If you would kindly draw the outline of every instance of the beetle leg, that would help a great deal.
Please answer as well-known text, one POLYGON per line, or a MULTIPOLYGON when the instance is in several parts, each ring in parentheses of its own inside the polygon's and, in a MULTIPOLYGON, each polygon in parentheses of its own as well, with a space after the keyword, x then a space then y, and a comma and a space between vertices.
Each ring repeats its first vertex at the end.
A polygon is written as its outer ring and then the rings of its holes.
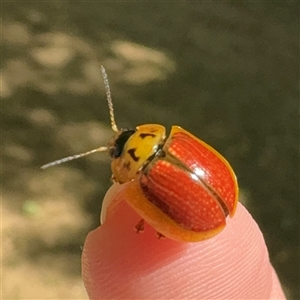
POLYGON ((141 219, 135 227, 136 233, 140 233, 144 231, 144 219, 141 219))
POLYGON ((164 235, 159 232, 156 232, 158 239, 163 239, 166 237, 164 235))
POLYGON ((116 183, 117 181, 116 182, 116 178, 112 173, 110 180, 112 181, 110 182, 116 183))

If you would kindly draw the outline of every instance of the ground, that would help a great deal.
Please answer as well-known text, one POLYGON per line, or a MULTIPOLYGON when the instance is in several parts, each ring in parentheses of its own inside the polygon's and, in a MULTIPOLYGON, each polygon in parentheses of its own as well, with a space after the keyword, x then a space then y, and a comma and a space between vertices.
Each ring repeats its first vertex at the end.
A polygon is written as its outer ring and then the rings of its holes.
POLYGON ((1 96, 2 130, 2 243, 2 299, 87 299, 81 278, 80 262, 81 250, 86 234, 98 225, 102 197, 110 185, 109 158, 104 154, 96 154, 87 158, 44 170, 38 168, 43 164, 59 158, 105 145, 112 134, 100 68, 101 63, 107 69, 114 100, 117 122, 120 127, 131 127, 145 123, 159 123, 169 127, 174 124, 180 125, 216 148, 230 161, 237 174, 241 189, 241 199, 261 227, 267 242, 271 259, 279 275, 289 299, 299 299, 299 220, 299 94, 297 89, 299 76, 299 5, 295 2, 247 2, 233 4, 224 2, 163 2, 159 3, 117 2, 2 2, 1 96))

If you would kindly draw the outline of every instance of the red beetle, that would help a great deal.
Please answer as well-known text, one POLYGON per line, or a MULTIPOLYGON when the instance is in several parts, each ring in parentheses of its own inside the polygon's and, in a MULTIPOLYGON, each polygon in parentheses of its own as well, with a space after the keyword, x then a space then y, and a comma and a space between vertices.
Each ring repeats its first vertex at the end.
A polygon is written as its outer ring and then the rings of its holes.
MULTIPOLYGON (((238 199, 238 186, 236 177, 231 167, 224 157, 211 147, 187 131, 178 126, 173 126, 167 138, 164 126, 153 124, 142 125, 133 130, 124 129, 118 130, 114 118, 113 108, 107 76, 104 67, 102 69, 110 112, 112 128, 116 133, 106 147, 101 147, 88 152, 65 158, 43 166, 44 168, 101 151, 107 151, 112 159, 112 177, 115 182, 122 183, 128 182, 123 190, 124 198, 129 204, 143 219, 137 226, 138 231, 143 230, 143 220, 150 224, 160 235, 175 240, 187 242, 195 242, 207 239, 219 233, 226 226, 226 217, 234 215, 238 199)), ((102 207, 104 215, 107 207, 102 207)))

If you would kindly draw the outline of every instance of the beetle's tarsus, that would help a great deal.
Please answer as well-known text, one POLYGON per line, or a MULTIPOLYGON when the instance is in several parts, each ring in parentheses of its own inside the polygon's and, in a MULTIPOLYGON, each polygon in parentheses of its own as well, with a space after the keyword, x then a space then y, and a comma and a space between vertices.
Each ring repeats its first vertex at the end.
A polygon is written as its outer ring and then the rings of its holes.
POLYGON ((140 233, 144 231, 144 221, 142 218, 135 227, 136 233, 140 233))
POLYGON ((159 232, 156 232, 158 239, 163 239, 166 237, 164 235, 159 232))
POLYGON ((117 183, 116 178, 113 174, 112 174, 110 179, 112 183, 117 183))

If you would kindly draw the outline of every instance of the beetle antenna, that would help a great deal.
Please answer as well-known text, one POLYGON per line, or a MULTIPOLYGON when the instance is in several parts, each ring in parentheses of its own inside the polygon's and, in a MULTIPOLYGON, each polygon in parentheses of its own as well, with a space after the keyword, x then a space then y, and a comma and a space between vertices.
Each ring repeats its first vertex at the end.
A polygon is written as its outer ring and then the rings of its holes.
POLYGON ((109 109, 111 125, 113 131, 117 132, 119 131, 116 124, 114 114, 114 110, 113 105, 110 88, 108 79, 107 74, 105 69, 101 64, 101 70, 104 82, 104 86, 105 86, 106 93, 109 109))
MULTIPOLYGON (((114 114, 114 110, 113 105, 110 88, 108 79, 107 74, 105 68, 101 65, 101 70, 104 82, 109 109, 111 124, 112 130, 116 132, 118 132, 119 131, 116 124, 114 114)), ((96 152, 100 152, 107 151, 109 147, 103 146, 98 148, 82 153, 66 157, 46 164, 40 167, 44 169, 57 165, 73 160, 90 155, 91 154, 96 152)))
POLYGON ((96 152, 100 152, 107 151, 108 149, 108 147, 104 146, 97 148, 86 152, 70 156, 54 161, 46 164, 40 167, 43 169, 67 162, 73 160, 90 155, 91 154, 96 152))

